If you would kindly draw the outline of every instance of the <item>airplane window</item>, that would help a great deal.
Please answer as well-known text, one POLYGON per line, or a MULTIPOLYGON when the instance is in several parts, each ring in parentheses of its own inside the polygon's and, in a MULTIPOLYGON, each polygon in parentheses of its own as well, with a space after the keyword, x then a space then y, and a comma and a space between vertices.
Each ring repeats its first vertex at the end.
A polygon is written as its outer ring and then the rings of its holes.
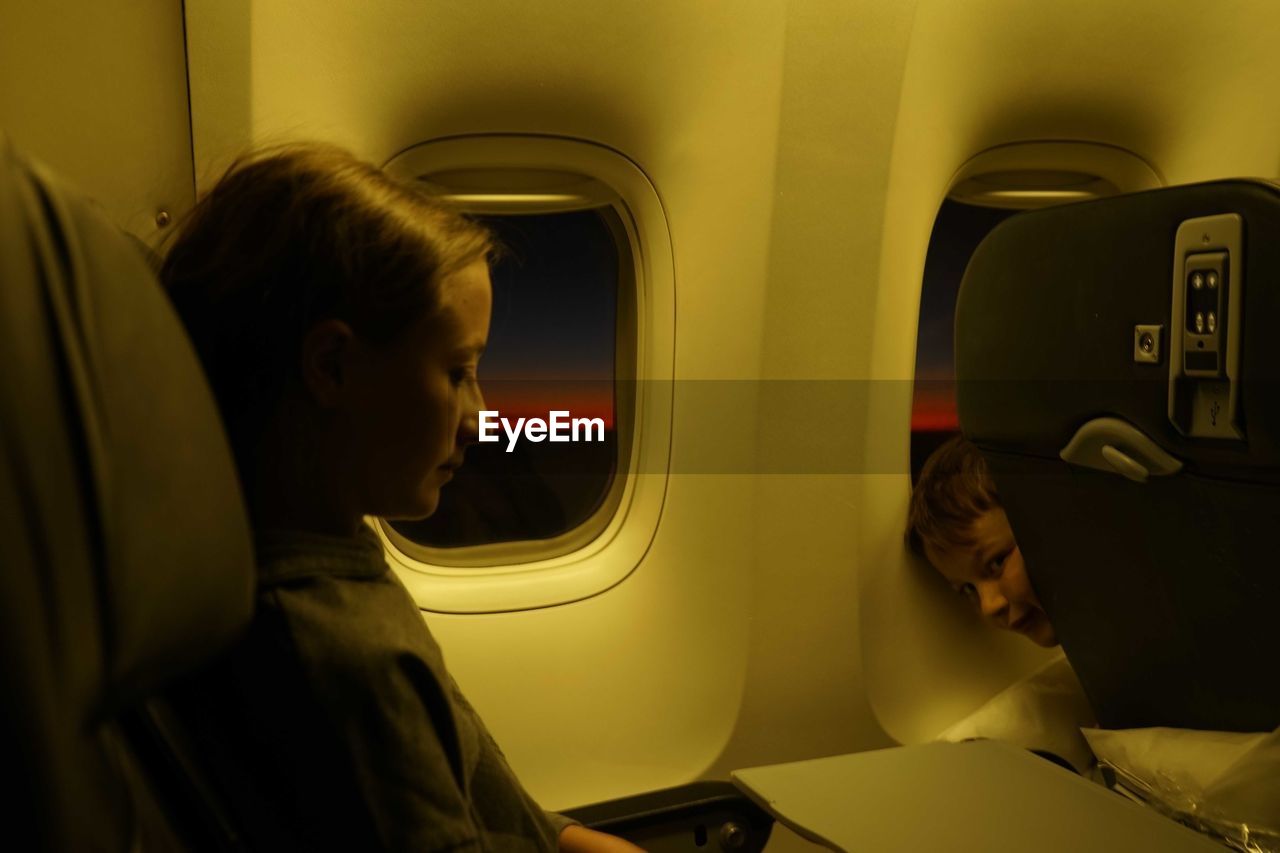
POLYGON ((505 252, 492 269, 493 308, 489 342, 478 372, 490 422, 489 439, 469 447, 464 465, 442 491, 438 511, 425 521, 390 523, 405 541, 432 550, 423 556, 433 562, 450 563, 450 550, 503 543, 554 539, 600 515, 609 516, 608 502, 620 462, 614 412, 619 313, 620 249, 615 237, 614 210, 608 206, 576 211, 478 217, 493 229, 505 252), (531 431, 507 432, 521 420, 540 419, 549 425, 544 437, 531 431), (552 416, 563 412, 558 435, 551 435, 552 416))
POLYGON ((956 300, 963 273, 976 247, 995 226, 1016 212, 1155 188, 1164 185, 1159 175, 1140 156, 1113 146, 1081 142, 1034 141, 997 146, 966 161, 936 216, 925 261, 919 317, 911 426, 911 471, 913 484, 930 453, 959 430, 954 387, 953 330, 956 300))
POLYGON ((591 142, 547 136, 496 134, 450 137, 421 142, 394 155, 384 167, 397 178, 416 182, 491 226, 506 251, 493 268, 494 300, 488 346, 478 370, 485 403, 481 442, 472 445, 428 521, 378 522, 392 564, 422 609, 453 613, 506 612, 579 600, 615 586, 638 566, 661 519, 666 477, 639 475, 668 470, 674 343, 674 271, 666 216, 651 180, 626 156, 591 142))
POLYGON ((933 450, 959 431, 954 382, 954 317, 958 290, 968 261, 983 238, 999 223, 1018 211, 1008 209, 965 204, 947 199, 942 205, 935 221, 925 262, 920 309, 911 420, 911 476, 914 483, 924 463, 933 450))

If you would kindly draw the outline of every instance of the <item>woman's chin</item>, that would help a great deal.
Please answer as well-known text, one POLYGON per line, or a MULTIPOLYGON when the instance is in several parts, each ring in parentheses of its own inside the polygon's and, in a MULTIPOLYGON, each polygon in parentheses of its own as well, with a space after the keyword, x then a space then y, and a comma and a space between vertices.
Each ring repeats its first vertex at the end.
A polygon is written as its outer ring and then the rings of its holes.
POLYGON ((393 511, 381 514, 381 517, 389 521, 421 521, 433 515, 438 508, 440 491, 438 487, 429 490, 425 490, 412 501, 401 502, 393 511))

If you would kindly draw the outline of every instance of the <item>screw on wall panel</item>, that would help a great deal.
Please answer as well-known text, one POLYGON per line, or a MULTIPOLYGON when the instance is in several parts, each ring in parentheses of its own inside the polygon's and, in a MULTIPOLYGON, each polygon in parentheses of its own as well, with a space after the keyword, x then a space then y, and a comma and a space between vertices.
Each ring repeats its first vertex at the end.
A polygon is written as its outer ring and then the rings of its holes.
POLYGON ((731 821, 726 823, 721 827, 720 836, 721 849, 726 850, 737 850, 741 849, 745 846, 747 839, 747 833, 740 825, 731 821))
POLYGON ((155 223, 158 228, 163 228, 169 225, 171 221, 171 214, 166 210, 160 209, 155 216, 155 223))

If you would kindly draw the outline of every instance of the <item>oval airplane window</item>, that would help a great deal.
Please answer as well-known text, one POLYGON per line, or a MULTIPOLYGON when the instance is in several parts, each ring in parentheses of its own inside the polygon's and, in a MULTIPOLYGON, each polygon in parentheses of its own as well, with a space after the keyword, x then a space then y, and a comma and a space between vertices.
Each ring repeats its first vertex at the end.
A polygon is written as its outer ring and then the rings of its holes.
POLYGON ((1003 220, 1020 211, 1082 201, 1162 186, 1164 181, 1150 165, 1132 153, 1113 146, 1082 142, 1028 142, 999 146, 980 153, 960 167, 936 216, 926 256, 921 294, 912 403, 910 455, 912 483, 916 482, 926 459, 939 446, 959 431, 954 384, 954 315, 959 286, 970 257, 987 234, 1003 220))
POLYGON ((390 173, 419 182, 492 228, 503 251, 492 269, 494 297, 489 343, 478 374, 487 405, 481 414, 481 441, 468 449, 466 463, 442 492, 438 513, 421 522, 384 522, 378 526, 395 565, 422 608, 445 612, 489 612, 543 606, 584 598, 619 582, 637 565, 655 530, 665 489, 665 473, 669 439, 673 330, 672 262, 665 218, 655 191, 638 167, 622 156, 595 144, 546 137, 489 136, 445 139, 416 146, 393 158, 386 167, 390 173))
MULTIPOLYGON (((594 534, 616 507, 618 490, 612 488, 619 463, 615 408, 619 380, 633 373, 625 363, 634 333, 632 318, 617 311, 619 301, 628 302, 634 287, 615 236, 620 232, 611 206, 533 214, 492 214, 480 217, 493 231, 503 252, 492 268, 493 308, 488 345, 480 365, 480 382, 489 416, 480 442, 467 449, 466 461, 441 494, 438 510, 426 520, 390 522, 411 554, 417 544, 425 561, 454 565, 502 563, 507 555, 489 546, 503 543, 539 541, 539 548, 573 531, 573 539, 594 534), (521 426, 540 420, 546 425, 546 434, 527 435, 521 426)), ((561 194, 541 193, 539 197, 561 201, 561 194)))
MULTIPOLYGON (((929 454, 959 427, 954 394, 954 313, 956 296, 969 258, 988 232, 1022 210, 1162 187, 1161 175, 1137 155, 1114 146, 1093 143, 1045 141, 1016 143, 991 147, 958 164, 948 181, 931 192, 910 188, 916 204, 941 197, 924 254, 918 306, 913 404, 910 413, 910 479, 896 488, 914 485, 929 454)), ((862 585, 864 646, 869 694, 879 722, 896 738, 907 743, 930 739, 959 722, 1001 690, 1043 666, 1049 659, 1045 650, 1005 632, 989 631, 972 616, 935 571, 902 570, 904 562, 881 558, 862 585), (927 628, 902 633, 901 615, 912 614, 913 625, 927 628)), ((900 536, 885 537, 881 557, 898 548, 907 565, 919 565, 900 536)), ((908 501, 894 502, 895 522, 884 526, 889 532, 906 530, 908 501)), ((890 309, 881 319, 891 335, 901 317, 890 309)), ((881 497, 880 486, 865 493, 869 502, 881 497)))

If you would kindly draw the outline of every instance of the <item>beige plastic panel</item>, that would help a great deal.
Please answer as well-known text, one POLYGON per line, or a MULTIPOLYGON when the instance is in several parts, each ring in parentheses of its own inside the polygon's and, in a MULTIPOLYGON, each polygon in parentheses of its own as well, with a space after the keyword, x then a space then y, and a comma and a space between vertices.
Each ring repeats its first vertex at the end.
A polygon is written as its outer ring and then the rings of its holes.
MULTIPOLYGON (((1272 36, 1280 22, 1280 7, 1259 0, 1208 12, 1197 4, 1126 3, 1086 0, 1057 4, 1030 4, 1013 0, 921 0, 916 11, 893 147, 878 287, 862 331, 871 342, 870 372, 884 392, 866 416, 864 438, 868 458, 891 460, 894 470, 907 471, 910 392, 916 322, 923 264, 933 218, 962 166, 978 155, 1011 143, 1081 141, 1114 147, 1133 154, 1169 185, 1239 175, 1274 175, 1280 162, 1280 114, 1270 106, 1280 67, 1272 36)), ((904 551, 901 538, 909 491, 906 475, 866 479, 861 493, 861 625, 871 700, 882 723, 896 737, 908 742, 929 738, 1043 659, 1017 638, 988 638, 977 625, 956 616, 943 591, 904 551)))
POLYGON ((735 771, 734 782, 780 821, 831 849, 851 853, 913 853, 945 849, 949 853, 1078 853, 1131 853, 1138 850, 1168 853, 1213 853, 1222 849, 1214 840, 1110 791, 1088 779, 1065 771, 1034 755, 1006 744, 989 741, 957 744, 928 744, 735 771))
POLYGON ((0 132, 7 132, 22 151, 46 163, 103 206, 117 223, 153 244, 161 236, 155 215, 163 209, 175 220, 192 204, 193 188, 181 5, 173 0, 53 0, 37 3, 6 2, 0 17, 0 132))

